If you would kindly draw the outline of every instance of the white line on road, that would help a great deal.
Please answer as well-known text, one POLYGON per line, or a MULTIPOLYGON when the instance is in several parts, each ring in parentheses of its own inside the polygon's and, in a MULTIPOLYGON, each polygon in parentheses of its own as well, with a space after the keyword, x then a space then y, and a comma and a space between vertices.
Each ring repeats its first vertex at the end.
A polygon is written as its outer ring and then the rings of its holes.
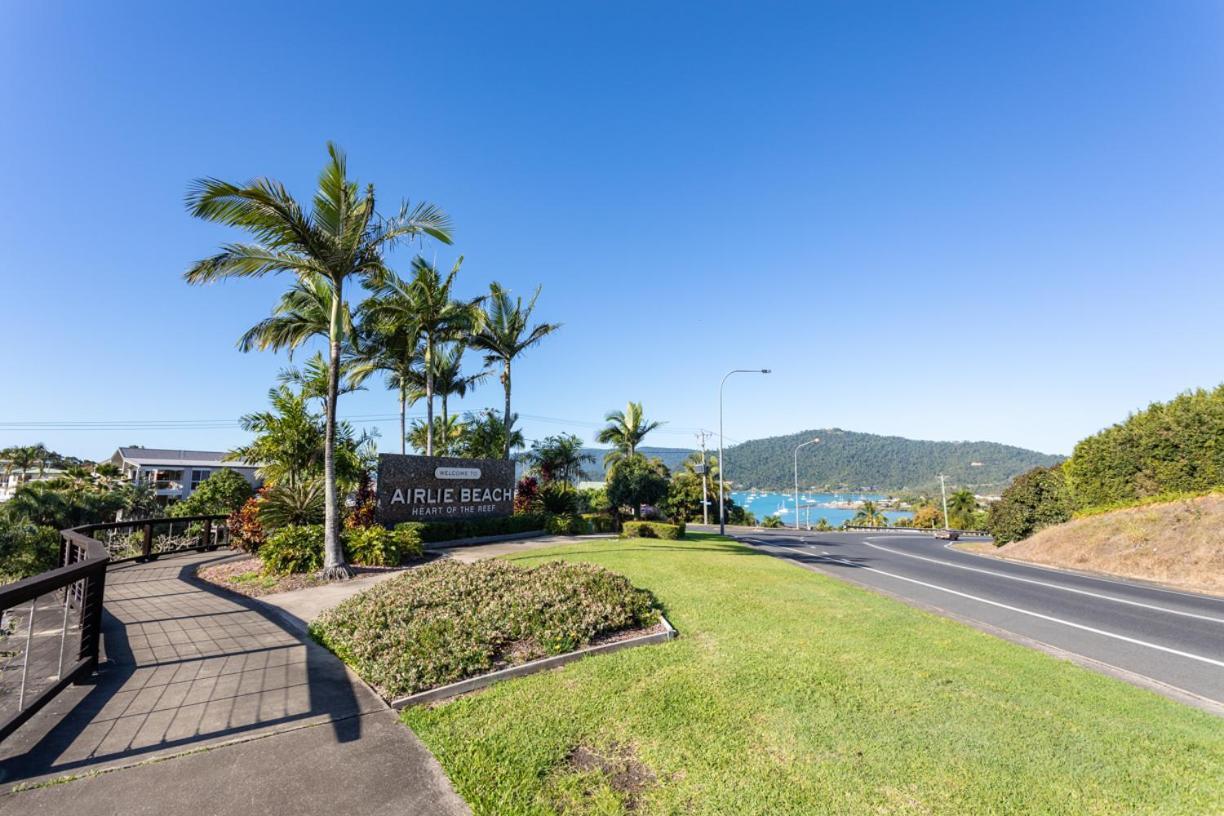
POLYGON ((1214 659, 1137 639, 1017 607, 893 573, 836 558, 827 552, 821 552, 826 559, 843 565, 876 573, 1000 608, 1110 638, 1160 651, 1204 663, 1224 668, 1224 661, 1214 659))
POLYGON ((864 540, 864 544, 875 549, 893 554, 955 568, 989 575, 1091 597, 1128 605, 1220 624, 1224 624, 1224 618, 1216 617, 1171 609, 1160 606, 1115 597, 1057 584, 956 563, 891 549, 874 544, 869 540, 864 540))

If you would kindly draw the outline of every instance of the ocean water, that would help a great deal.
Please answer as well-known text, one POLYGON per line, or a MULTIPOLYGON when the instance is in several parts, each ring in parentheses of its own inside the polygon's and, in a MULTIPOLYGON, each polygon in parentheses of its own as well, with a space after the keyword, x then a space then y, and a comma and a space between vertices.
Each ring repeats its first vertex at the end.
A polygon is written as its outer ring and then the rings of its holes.
MULTIPOLYGON (((820 518, 825 518, 830 525, 837 526, 855 516, 856 509, 836 505, 867 500, 877 501, 888 497, 879 494, 865 493, 818 493, 801 491, 799 495, 800 523, 805 525, 809 519, 814 526, 820 518)), ((795 502, 793 493, 763 492, 755 493, 733 491, 731 495, 736 503, 746 507, 762 522, 769 515, 775 515, 788 525, 795 524, 795 502)), ((910 512, 889 510, 884 513, 890 522, 913 516, 910 512)))

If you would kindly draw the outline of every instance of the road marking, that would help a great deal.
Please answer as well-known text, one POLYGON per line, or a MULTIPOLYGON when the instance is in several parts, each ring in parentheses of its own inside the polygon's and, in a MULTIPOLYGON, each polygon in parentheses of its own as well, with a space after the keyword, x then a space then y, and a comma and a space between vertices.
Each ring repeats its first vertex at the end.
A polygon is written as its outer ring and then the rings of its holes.
POLYGON ((826 559, 843 565, 876 573, 1007 610, 1110 638, 1160 651, 1215 666, 1224 668, 1224 661, 1214 659, 1137 639, 1017 607, 893 573, 840 559, 827 552, 821 552, 826 559))
POLYGON ((976 572, 1040 586, 1128 605, 1206 621, 1214 623, 1224 624, 1224 618, 1210 616, 1170 609, 1160 606, 1115 597, 1038 580, 956 563, 891 549, 874 544, 869 540, 864 540, 864 544, 874 549, 890 553, 959 569, 976 572))

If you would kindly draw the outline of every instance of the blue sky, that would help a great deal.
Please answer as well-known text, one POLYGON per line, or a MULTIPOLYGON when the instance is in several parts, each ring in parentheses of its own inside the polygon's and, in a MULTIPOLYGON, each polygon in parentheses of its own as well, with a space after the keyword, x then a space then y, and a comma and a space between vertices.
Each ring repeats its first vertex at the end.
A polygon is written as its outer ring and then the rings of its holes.
MULTIPOLYGON (((1219 382, 1224 248, 1224 7, 1210 2, 1143 3, 515 4, 121 4, 13 3, 0 19, 0 305, 7 342, 0 358, 0 445, 40 441, 67 453, 103 457, 121 444, 225 449, 241 439, 235 417, 258 408, 284 357, 235 351, 235 338, 267 313, 287 279, 187 287, 181 272, 234 234, 187 217, 181 200, 192 178, 273 176, 308 197, 331 138, 347 149, 355 176, 375 183, 389 208, 403 196, 442 204, 457 222, 456 245, 426 247, 443 264, 464 253, 461 290, 475 296, 493 278, 522 293, 543 284, 538 316, 566 326, 517 366, 514 401, 530 438, 569 429, 589 438, 605 412, 633 398, 669 424, 651 442, 686 447, 697 427, 716 428, 718 379, 730 367, 771 367, 775 374, 728 384, 726 436, 739 440, 824 426, 933 439, 989 439, 1056 452, 1151 401, 1219 382), (61 425, 81 421, 129 421, 138 427, 80 430, 61 425), (214 422, 209 427, 144 427, 179 420, 214 422), (58 427, 18 431, 12 424, 35 421, 58 427)), ((340 403, 349 417, 391 416, 395 399, 377 385, 340 403)), ((459 407, 500 406, 500 388, 492 381, 459 407)), ((384 450, 396 447, 392 422, 380 423, 384 450)))

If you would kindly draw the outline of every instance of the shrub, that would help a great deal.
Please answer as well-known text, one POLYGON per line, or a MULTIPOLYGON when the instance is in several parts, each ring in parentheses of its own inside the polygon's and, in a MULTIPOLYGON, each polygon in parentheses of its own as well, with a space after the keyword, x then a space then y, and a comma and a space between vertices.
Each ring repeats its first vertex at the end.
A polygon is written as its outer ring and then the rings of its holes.
POLYGON ((424 555, 423 542, 419 530, 415 527, 400 524, 392 531, 401 556, 401 560, 419 558, 424 555))
POLYGON ((762 527, 772 529, 780 528, 784 526, 782 521, 777 515, 771 515, 766 517, 762 523, 762 527))
POLYGON ((537 514, 516 514, 508 517, 496 517, 450 522, 404 522, 396 526, 397 530, 408 528, 416 530, 422 542, 432 543, 485 536, 515 534, 546 529, 547 517, 537 514))
POLYGON ((166 514, 173 517, 235 513, 253 496, 253 489, 247 479, 233 469, 225 468, 214 472, 197 487, 187 499, 173 505, 166 514))
POLYGON ((353 507, 346 507, 343 520, 345 527, 349 529, 366 528, 376 525, 377 503, 377 496, 368 473, 363 473, 355 493, 355 499, 353 507))
POLYGON ((260 508, 259 520, 267 531, 290 525, 301 526, 323 523, 325 513, 323 483, 319 479, 294 485, 282 484, 265 490, 260 508))
POLYGON ((324 558, 324 531, 322 525, 287 525, 270 534, 257 553, 263 564, 264 571, 271 574, 280 575, 315 572, 322 569, 324 558))
MULTIPOLYGON (((396 566, 401 562, 402 556, 399 545, 400 535, 380 526, 349 529, 344 534, 345 549, 349 559, 355 564, 367 566, 390 567, 396 566)), ((408 532, 401 537, 408 537, 408 532)))
POLYGON ((533 477, 528 477, 521 478, 516 486, 513 506, 515 514, 536 512, 539 489, 538 481, 533 477))
POLYGON ((463 679, 500 666, 571 651, 607 634, 655 624, 658 610, 650 593, 633 587, 626 578, 593 565, 552 561, 530 569, 495 560, 467 564, 445 559, 405 573, 345 601, 322 615, 311 627, 312 634, 388 697, 396 697, 463 679))
POLYGON ((563 482, 553 481, 545 484, 539 491, 539 505, 544 512, 555 516, 572 515, 577 512, 577 498, 576 491, 569 485, 563 482))
POLYGON ((256 495, 247 500, 239 510, 229 516, 227 523, 231 546, 250 553, 256 553, 267 538, 259 517, 262 503, 262 495, 256 495))
POLYGON ((15 581, 55 568, 58 564, 60 556, 60 535, 54 528, 36 525, 23 521, 7 521, 0 518, 0 584, 15 581))
POLYGON ((579 535, 587 532, 588 528, 587 524, 581 517, 571 514, 555 515, 547 517, 545 531, 554 535, 579 535))
POLYGON ((615 531, 615 522, 610 516, 600 513, 583 513, 580 518, 587 524, 587 530, 592 533, 610 533, 615 531))
POLYGON ((681 525, 659 522, 637 521, 628 521, 622 525, 621 538, 652 538, 672 540, 680 539, 685 532, 681 525))
POLYGON ((611 505, 608 499, 606 489, 601 488, 582 488, 577 491, 579 511, 584 514, 605 513, 611 511, 611 505))
POLYGON ((991 505, 986 525, 997 546, 1026 538, 1044 527, 1065 522, 1071 518, 1071 502, 1061 465, 1053 468, 1036 468, 1017 477, 1003 493, 1000 499, 991 505))

